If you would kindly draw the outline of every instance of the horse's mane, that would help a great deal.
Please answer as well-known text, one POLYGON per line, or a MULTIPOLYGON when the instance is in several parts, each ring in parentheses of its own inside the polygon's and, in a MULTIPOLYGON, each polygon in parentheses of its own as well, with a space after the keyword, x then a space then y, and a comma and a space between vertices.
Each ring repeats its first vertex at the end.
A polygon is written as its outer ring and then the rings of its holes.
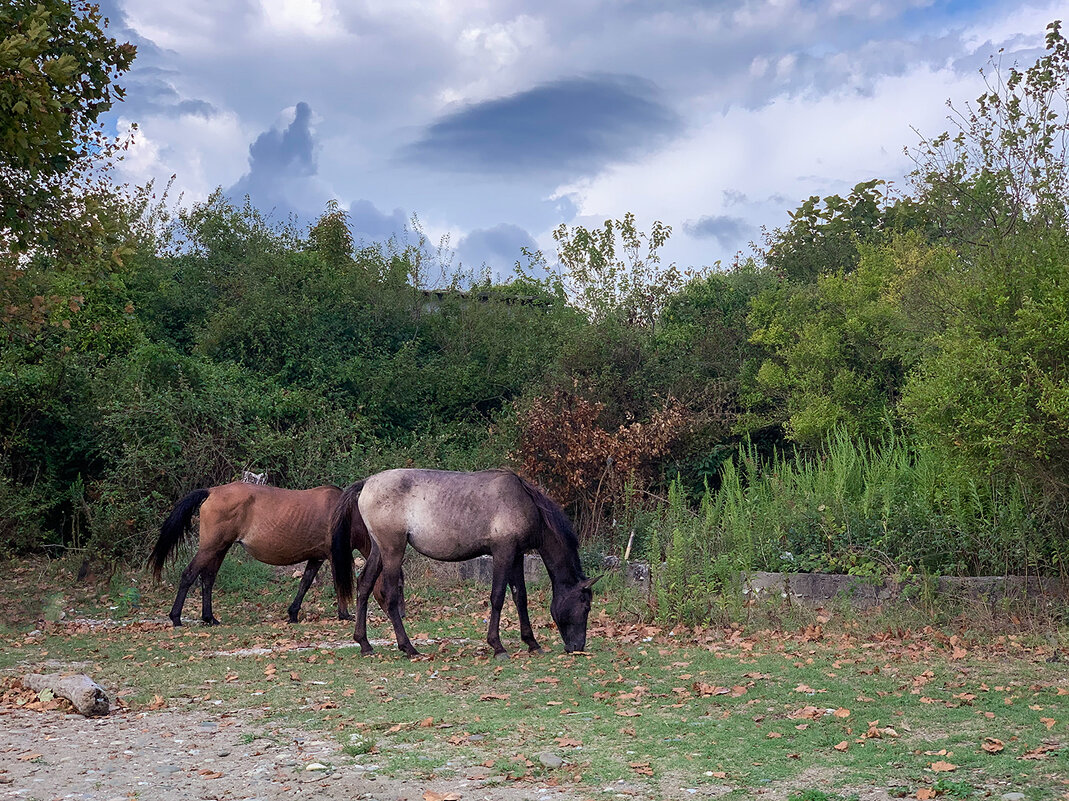
POLYGON ((579 539, 569 518, 561 506, 539 488, 511 470, 502 472, 512 473, 539 510, 547 529, 559 538, 566 553, 574 558, 573 567, 580 581, 585 578, 579 557, 579 539))

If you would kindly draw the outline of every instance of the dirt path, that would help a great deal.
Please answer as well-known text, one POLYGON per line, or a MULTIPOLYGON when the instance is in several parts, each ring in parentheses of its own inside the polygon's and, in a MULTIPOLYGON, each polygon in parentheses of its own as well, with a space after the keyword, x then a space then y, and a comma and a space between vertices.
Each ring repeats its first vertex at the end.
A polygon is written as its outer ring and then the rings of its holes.
POLYGON ((87 719, 75 714, 5 710, 0 711, 0 797, 42 801, 127 801, 134 798, 167 801, 292 799, 312 796, 325 801, 361 799, 384 801, 421 801, 454 793, 456 799, 499 801, 574 801, 578 798, 570 790, 529 783, 491 786, 477 767, 455 765, 458 777, 424 782, 402 782, 377 776, 372 754, 360 765, 340 751, 339 743, 316 733, 266 728, 251 713, 219 714, 165 710, 137 713, 118 711, 104 718, 87 719))

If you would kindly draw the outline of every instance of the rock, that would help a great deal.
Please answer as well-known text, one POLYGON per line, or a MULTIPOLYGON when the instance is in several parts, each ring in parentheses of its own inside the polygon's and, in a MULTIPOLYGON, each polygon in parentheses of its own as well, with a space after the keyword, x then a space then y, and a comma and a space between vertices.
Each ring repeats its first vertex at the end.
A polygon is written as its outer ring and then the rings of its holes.
POLYGON ((305 771, 324 771, 329 770, 327 766, 321 763, 316 762, 312 762, 305 767, 305 771))
POLYGON ((1004 801, 1025 801, 1026 797, 1025 793, 1017 792, 1006 792, 999 797, 1004 801))
POLYGON ((560 769, 564 764, 564 760, 555 754, 548 752, 544 752, 538 755, 538 762, 548 769, 560 769))

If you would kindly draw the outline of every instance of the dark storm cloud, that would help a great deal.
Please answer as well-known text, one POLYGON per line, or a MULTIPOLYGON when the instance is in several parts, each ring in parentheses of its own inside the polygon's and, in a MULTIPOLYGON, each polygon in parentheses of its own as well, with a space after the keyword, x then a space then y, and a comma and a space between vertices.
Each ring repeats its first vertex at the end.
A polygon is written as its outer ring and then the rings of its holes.
POLYGON ((395 208, 391 213, 387 214, 379 210, 371 201, 363 199, 352 202, 349 212, 351 228, 356 241, 369 243, 376 242, 384 242, 392 236, 400 236, 406 227, 407 217, 402 208, 395 208))
POLYGON ((495 173, 553 172, 592 173, 613 161, 636 155, 656 145, 681 128, 678 116, 659 100, 659 94, 653 84, 630 76, 602 75, 558 80, 510 96, 476 104, 453 113, 430 125, 419 139, 402 151, 402 158, 420 165, 444 170, 495 173))
POLYGON ((163 51, 151 40, 143 36, 130 26, 126 14, 115 0, 99 0, 101 14, 108 22, 106 33, 118 41, 133 43, 137 49, 137 55, 129 72, 119 77, 117 83, 126 90, 126 99, 117 108, 121 113, 138 118, 148 114, 159 114, 165 116, 176 116, 188 114, 209 117, 217 111, 214 105, 202 99, 182 97, 174 86, 174 80, 179 77, 179 71, 172 68, 163 68, 156 65, 172 54, 163 51))
POLYGON ((133 71, 123 83, 127 90, 127 97, 131 99, 131 106, 142 113, 155 113, 174 116, 185 114, 192 114, 207 118, 216 113, 217 109, 208 101, 193 99, 183 99, 170 82, 177 75, 176 71, 152 67, 145 67, 133 71))
POLYGON ((524 229, 516 225, 503 223, 487 229, 477 229, 472 231, 458 242, 456 252, 463 266, 467 268, 473 268, 485 265, 490 268, 492 274, 499 279, 510 274, 516 262, 526 265, 527 261, 522 252, 522 248, 526 248, 533 252, 537 249, 537 244, 531 235, 524 229))
POLYGON ((723 247, 732 247, 744 242, 754 233, 755 229, 742 218, 723 215, 716 216, 703 216, 696 220, 689 220, 683 223, 683 230, 693 237, 700 239, 714 239, 723 247))
POLYGON ((273 128, 259 135, 249 149, 249 170, 225 193, 234 198, 249 196, 255 206, 281 214, 294 214, 305 216, 318 213, 325 198, 320 199, 311 181, 317 173, 314 138, 310 127, 312 112, 308 104, 301 102, 296 105, 294 120, 283 130, 273 128))

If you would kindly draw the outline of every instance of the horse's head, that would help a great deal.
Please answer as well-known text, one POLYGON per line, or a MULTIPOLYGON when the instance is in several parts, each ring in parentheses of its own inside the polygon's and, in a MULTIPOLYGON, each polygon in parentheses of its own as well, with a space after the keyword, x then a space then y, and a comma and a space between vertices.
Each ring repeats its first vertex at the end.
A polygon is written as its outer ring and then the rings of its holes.
POLYGON ((555 590, 551 606, 551 614, 559 630, 565 645, 565 650, 569 652, 585 650, 588 618, 592 601, 592 586, 601 576, 585 579, 572 586, 555 590))

